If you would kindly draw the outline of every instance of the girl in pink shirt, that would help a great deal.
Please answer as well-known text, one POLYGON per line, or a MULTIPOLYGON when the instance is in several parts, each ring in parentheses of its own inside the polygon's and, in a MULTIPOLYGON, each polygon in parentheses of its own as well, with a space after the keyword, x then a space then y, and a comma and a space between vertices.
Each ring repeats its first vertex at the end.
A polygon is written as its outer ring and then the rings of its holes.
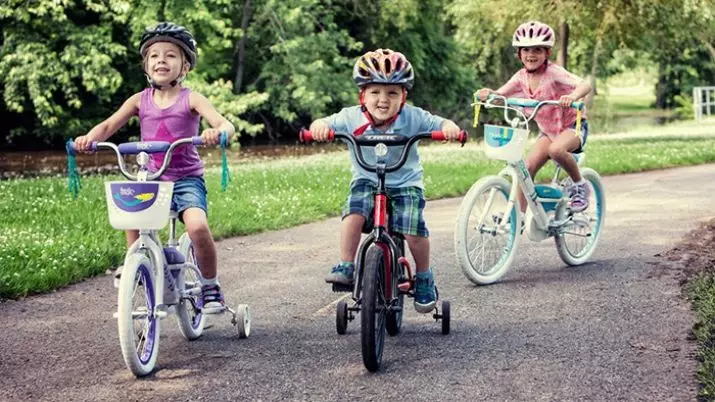
MULTIPOLYGON (((573 212, 581 212, 587 208, 590 189, 581 176, 576 162, 569 152, 580 152, 588 134, 588 126, 584 109, 581 133, 575 133, 576 111, 568 106, 591 91, 590 83, 572 74, 560 66, 549 62, 555 37, 552 27, 537 21, 529 21, 519 26, 513 36, 512 46, 516 48, 517 56, 524 66, 509 81, 496 91, 485 87, 478 91, 479 98, 483 100, 491 93, 507 97, 518 97, 539 100, 559 100, 561 107, 547 105, 542 107, 535 118, 541 133, 527 157, 526 164, 530 174, 533 178, 550 157, 565 169, 574 183, 567 191, 571 199, 570 205, 573 212)), ((524 197, 520 192, 520 197, 522 212, 527 207, 524 197)))

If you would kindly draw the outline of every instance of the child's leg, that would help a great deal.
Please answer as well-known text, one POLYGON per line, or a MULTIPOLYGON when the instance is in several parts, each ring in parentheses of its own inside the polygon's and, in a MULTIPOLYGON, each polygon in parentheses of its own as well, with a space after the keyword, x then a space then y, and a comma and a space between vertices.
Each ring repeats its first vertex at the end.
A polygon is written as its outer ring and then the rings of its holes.
POLYGON ((388 188, 392 208, 391 229, 395 232, 402 233, 406 240, 415 261, 416 266, 414 304, 416 310, 421 313, 430 313, 436 305, 436 293, 434 277, 430 264, 430 250, 429 233, 425 223, 423 214, 426 203, 422 189, 417 187, 407 187, 405 188, 388 188))
MULTIPOLYGON (((568 129, 562 132, 554 141, 549 148, 549 154, 555 161, 561 165, 571 178, 574 183, 567 189, 567 193, 570 198, 570 207, 573 212, 580 212, 588 208, 589 204, 588 198, 590 191, 588 185, 584 182, 576 161, 570 154, 571 151, 578 149, 582 146, 581 137, 576 135, 574 130, 568 129)), ((587 127, 584 127, 584 131, 587 135, 587 127)))
POLYGON ((416 272, 421 273, 428 272, 430 267, 429 263, 430 253, 430 243, 428 237, 424 237, 408 235, 404 235, 415 262, 416 272))
POLYGON ((353 282, 355 268, 354 263, 356 252, 360 241, 363 226, 372 212, 373 208, 374 200, 373 200, 375 187, 370 181, 364 180, 359 180, 352 184, 343 213, 343 219, 341 223, 340 252, 340 260, 338 264, 332 267, 330 272, 325 279, 325 282, 349 285, 353 282))
POLYGON ((573 130, 564 130, 561 134, 556 137, 548 148, 548 155, 563 168, 575 183, 580 182, 581 178, 580 172, 577 164, 574 158, 571 156, 570 151, 578 149, 581 145, 581 140, 579 136, 577 136, 573 130))
POLYGON ((127 243, 127 248, 129 248, 139 237, 139 231, 135 230, 125 230, 125 235, 127 243))
MULTIPOLYGON (((526 165, 530 175, 534 179, 539 170, 545 165, 549 158, 549 154, 548 151, 552 141, 545 135, 540 135, 527 156, 526 161, 526 165)), ((527 201, 520 187, 518 193, 521 211, 525 212, 527 208, 527 201)))
POLYGON ((199 208, 192 207, 183 211, 182 216, 186 231, 193 244, 196 258, 201 272, 204 279, 210 280, 216 278, 217 274, 217 253, 215 244, 208 223, 205 211, 199 208))
POLYGON ((362 228, 366 221, 364 216, 357 214, 349 214, 343 218, 341 225, 340 250, 340 257, 342 262, 354 262, 358 246, 361 238, 362 228))

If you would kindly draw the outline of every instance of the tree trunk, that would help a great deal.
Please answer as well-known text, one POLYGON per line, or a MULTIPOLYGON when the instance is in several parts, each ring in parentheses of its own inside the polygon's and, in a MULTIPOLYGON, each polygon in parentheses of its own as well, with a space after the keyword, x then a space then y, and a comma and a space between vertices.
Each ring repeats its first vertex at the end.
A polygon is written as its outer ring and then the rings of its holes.
POLYGON ((588 78, 592 87, 591 91, 586 97, 586 107, 589 108, 593 106, 594 98, 597 93, 597 83, 598 61, 602 45, 602 40, 600 36, 596 42, 592 56, 592 60, 591 71, 588 78))
POLYGON ((242 36, 241 37, 237 44, 237 58, 236 62, 237 66, 235 79, 234 82, 234 93, 239 94, 241 90, 243 76, 245 65, 245 47, 247 36, 247 31, 252 11, 251 4, 251 0, 245 0, 244 5, 241 23, 242 36))
POLYGON ((560 32, 559 36, 560 38, 560 42, 559 49, 557 57, 557 64, 568 70, 567 64, 568 58, 568 51, 569 29, 569 24, 563 21, 560 25, 560 32))
POLYGON ((659 64, 658 79, 656 86, 656 97, 655 104, 656 108, 661 109, 666 109, 667 105, 666 98, 667 87, 667 83, 665 71, 665 61, 661 60, 659 64))

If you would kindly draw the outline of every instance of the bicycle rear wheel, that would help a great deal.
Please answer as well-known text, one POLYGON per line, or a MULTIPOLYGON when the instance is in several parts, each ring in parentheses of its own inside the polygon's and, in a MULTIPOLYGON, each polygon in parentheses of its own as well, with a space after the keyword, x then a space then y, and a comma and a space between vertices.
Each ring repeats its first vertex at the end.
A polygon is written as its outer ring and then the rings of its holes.
POLYGON ((521 220, 521 214, 516 211, 520 208, 517 201, 513 207, 509 217, 502 216, 508 203, 511 185, 505 178, 497 176, 489 176, 481 179, 476 182, 465 196, 461 204, 457 219, 454 238, 455 254, 464 274, 469 280, 478 285, 490 284, 498 280, 506 273, 512 262, 520 240, 521 220), (506 224, 502 224, 503 219, 507 219, 506 224))
MULTIPOLYGON (((201 311, 202 306, 200 277, 198 273, 189 267, 181 269, 177 283, 180 289, 184 295, 176 307, 177 318, 181 334, 188 340, 195 340, 201 336, 204 328, 205 320, 205 316, 201 311)), ((187 264, 190 264, 198 268, 198 263, 194 251, 193 244, 185 232, 179 240, 179 251, 185 258, 187 264)))
POLYGON ((154 283, 154 270, 151 262, 147 256, 139 252, 130 256, 125 262, 122 271, 118 292, 118 311, 117 315, 119 339, 123 357, 126 365, 137 377, 148 375, 153 371, 158 354, 159 344, 160 320, 154 316, 156 301, 154 283))
POLYGON ((368 371, 375 372, 379 370, 382 359, 387 317, 387 308, 384 293, 385 286, 384 269, 384 253, 380 247, 373 245, 368 249, 365 259, 363 270, 362 289, 361 297, 362 303, 361 314, 361 337, 363 362, 368 371))
MULTIPOLYGON (((597 172, 589 168, 581 169, 581 175, 590 187, 589 206, 586 210, 573 214, 571 221, 560 228, 560 233, 555 236, 555 244, 560 257, 567 265, 576 266, 585 263, 592 255, 600 238, 605 219, 606 207, 605 193, 600 176, 597 172)), ((563 202, 556 211, 556 220, 560 221, 568 218, 570 211, 567 205, 563 202)))

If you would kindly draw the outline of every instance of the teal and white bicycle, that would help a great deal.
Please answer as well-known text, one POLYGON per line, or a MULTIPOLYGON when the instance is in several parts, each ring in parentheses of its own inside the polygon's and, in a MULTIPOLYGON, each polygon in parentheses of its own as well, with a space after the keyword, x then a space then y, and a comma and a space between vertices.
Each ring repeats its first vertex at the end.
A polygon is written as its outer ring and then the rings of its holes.
MULTIPOLYGON (((561 167, 557 165, 550 184, 535 184, 529 174, 523 156, 529 132, 528 124, 543 105, 559 105, 558 101, 540 101, 490 95, 485 102, 480 102, 475 93, 475 125, 478 121, 480 107, 504 109, 504 120, 509 122, 510 126, 485 125, 484 134, 485 153, 490 158, 506 161, 507 165, 498 175, 483 177, 473 184, 461 203, 456 225, 454 241, 456 257, 466 277, 475 284, 484 285, 497 281, 506 273, 513 261, 520 242, 520 233, 524 230, 531 241, 540 241, 553 236, 560 258, 571 267, 586 263, 596 248, 604 225, 606 206, 604 188, 599 174, 593 169, 584 167, 585 156, 584 152, 571 154, 577 161, 581 174, 590 187, 589 208, 581 212, 573 212, 568 205, 569 197, 565 195, 565 190, 572 182, 568 175, 563 175, 561 167), (528 206, 524 225, 518 199, 519 186, 526 196, 528 206), (523 108, 533 109, 528 116, 523 108)), ((577 109, 576 131, 580 133, 582 102, 573 102, 572 107, 577 109)))
MULTIPOLYGON (((188 340, 195 340, 203 334, 206 316, 202 310, 201 272, 196 259, 193 244, 186 232, 176 241, 176 225, 177 213, 170 210, 174 182, 156 181, 167 168, 173 151, 181 144, 202 145, 204 140, 197 136, 172 142, 133 142, 116 145, 108 142, 92 142, 90 150, 111 149, 116 153, 120 171, 130 181, 112 181, 104 183, 110 223, 117 230, 139 230, 139 238, 131 245, 126 253, 118 286, 118 311, 113 315, 117 320, 120 345, 125 364, 137 377, 148 375, 154 370, 159 350, 161 320, 172 312, 176 313, 180 332, 188 340), (148 171, 149 153, 166 153, 162 166, 155 172, 148 171), (134 175, 127 170, 122 155, 136 155, 139 171, 134 175), (167 245, 163 246, 157 232, 169 223, 169 237, 167 245)), ((229 313, 240 338, 246 338, 250 335, 251 323, 247 304, 239 304, 236 310, 228 307, 223 311, 229 313)), ((69 141, 67 147, 71 167, 76 150, 73 142, 69 141)), ((221 134, 221 143, 224 148, 227 144, 227 135, 221 134)))

